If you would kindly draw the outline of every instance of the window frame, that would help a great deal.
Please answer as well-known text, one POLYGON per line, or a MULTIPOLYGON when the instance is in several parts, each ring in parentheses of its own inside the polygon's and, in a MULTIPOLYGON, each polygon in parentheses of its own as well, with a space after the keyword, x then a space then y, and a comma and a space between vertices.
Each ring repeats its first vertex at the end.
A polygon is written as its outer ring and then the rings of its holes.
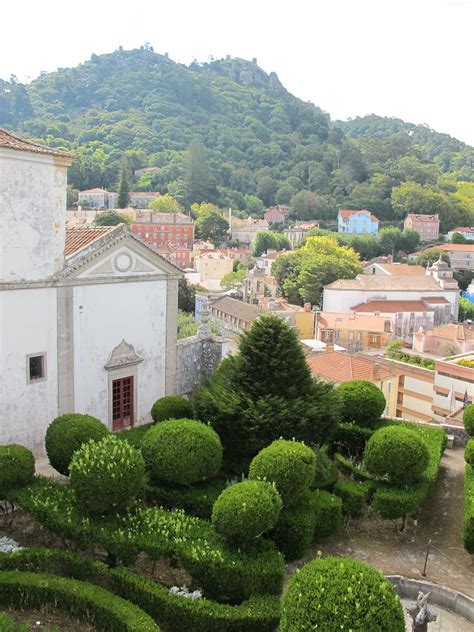
POLYGON ((47 352, 38 352, 36 353, 28 354, 26 357, 26 384, 34 384, 48 380, 47 379, 47 352), (30 364, 31 358, 42 357, 42 376, 38 378, 31 378, 31 369, 30 364))

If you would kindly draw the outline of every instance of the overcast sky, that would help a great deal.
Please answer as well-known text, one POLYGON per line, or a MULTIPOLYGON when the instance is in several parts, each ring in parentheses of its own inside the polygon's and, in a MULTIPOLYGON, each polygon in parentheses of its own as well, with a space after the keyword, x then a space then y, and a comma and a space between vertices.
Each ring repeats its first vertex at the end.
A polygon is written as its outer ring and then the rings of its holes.
POLYGON ((212 56, 219 58, 228 54, 249 59, 257 56, 259 65, 268 72, 275 71, 286 88, 296 96, 316 104, 336 118, 346 119, 371 113, 398 117, 414 123, 422 123, 474 145, 474 0, 240 0, 236 2, 213 0, 82 0, 74 3, 55 0, 5 0, 0 10, 0 77, 7 78, 13 73, 22 81, 34 79, 40 72, 76 65, 96 54, 114 51, 120 45, 127 49, 149 42, 158 53, 168 52, 171 58, 178 62, 206 61, 212 56))

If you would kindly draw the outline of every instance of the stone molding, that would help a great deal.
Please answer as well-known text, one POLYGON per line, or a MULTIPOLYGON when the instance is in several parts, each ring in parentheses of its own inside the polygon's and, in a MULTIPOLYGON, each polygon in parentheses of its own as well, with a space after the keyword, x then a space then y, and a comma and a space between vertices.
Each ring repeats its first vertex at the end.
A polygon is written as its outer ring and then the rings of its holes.
POLYGON ((123 338, 119 345, 116 346, 111 353, 104 367, 105 369, 109 371, 125 367, 136 365, 144 361, 144 359, 135 352, 134 346, 128 343, 123 338))

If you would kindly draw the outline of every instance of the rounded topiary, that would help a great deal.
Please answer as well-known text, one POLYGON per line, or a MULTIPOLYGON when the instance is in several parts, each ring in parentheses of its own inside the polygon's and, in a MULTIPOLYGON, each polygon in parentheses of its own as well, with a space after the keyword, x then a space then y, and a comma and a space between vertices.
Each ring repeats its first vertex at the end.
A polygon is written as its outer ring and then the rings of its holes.
POLYGON ((387 477, 393 483, 397 485, 411 484, 419 479, 429 463, 429 452, 426 444, 420 436, 413 430, 404 426, 389 426, 377 430, 368 441, 364 453, 364 460, 365 466, 369 473, 377 477, 387 477))
POLYGON ((314 480, 316 464, 315 453, 303 443, 281 439, 274 442, 259 452, 251 462, 249 470, 249 479, 259 479, 275 484, 285 506, 296 504, 304 493, 308 491, 314 480))
POLYGON ((14 444, 0 446, 0 498, 4 498, 6 492, 10 489, 26 485, 33 479, 35 472, 35 460, 31 451, 23 446, 14 444))
POLYGON ((333 632, 344 630, 364 631, 377 630, 388 632, 405 632, 404 614, 402 605, 391 584, 380 572, 356 559, 328 557, 324 559, 317 559, 307 564, 293 575, 283 598, 280 628, 280 632, 304 632, 314 630, 333 632))
POLYGON ((248 543, 264 533, 270 530, 276 525, 282 505, 281 499, 274 486, 266 482, 250 480, 232 485, 224 490, 213 505, 212 522, 215 528, 226 540, 237 545, 248 543))
POLYGON ((467 433, 470 437, 474 437, 474 405, 469 405, 464 409, 463 416, 463 421, 464 427, 467 433))
POLYGON ((141 449, 148 471, 153 479, 168 483, 184 485, 190 485, 214 476, 219 472, 222 462, 222 447, 219 437, 213 429, 199 421, 188 419, 164 421, 151 428, 144 437, 141 445, 141 449))
POLYGON ((465 461, 470 465, 474 467, 474 439, 470 439, 467 444, 465 448, 464 455, 465 461))
POLYGON ((353 380, 340 385, 337 390, 340 397, 341 405, 341 416, 343 421, 348 422, 354 422, 363 427, 368 427, 372 426, 381 418, 386 406, 386 401, 384 396, 380 389, 371 382, 364 380, 353 380))
POLYGON ((136 498, 140 496, 145 485, 145 464, 140 451, 113 435, 110 434, 99 441, 90 441, 86 443, 74 454, 69 467, 71 485, 74 490, 78 504, 83 511, 92 514, 106 514, 128 508, 136 498))
POLYGON ((170 419, 193 418, 193 406, 189 400, 181 396, 166 396, 157 400, 154 404, 151 410, 151 415, 154 421, 158 422, 170 419))
POLYGON ((69 467, 73 454, 86 442, 90 440, 98 441, 104 437, 109 433, 104 424, 98 419, 92 416, 82 414, 74 413, 72 414, 65 414, 58 417, 51 422, 47 429, 45 437, 45 444, 47 456, 52 467, 62 474, 67 476, 69 472, 69 467))

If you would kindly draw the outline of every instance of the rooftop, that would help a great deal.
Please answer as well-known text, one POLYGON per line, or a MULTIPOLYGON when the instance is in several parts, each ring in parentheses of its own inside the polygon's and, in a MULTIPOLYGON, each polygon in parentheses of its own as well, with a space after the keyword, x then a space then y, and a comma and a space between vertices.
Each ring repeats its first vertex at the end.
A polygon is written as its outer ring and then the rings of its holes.
POLYGON ((413 312, 420 312, 435 311, 429 307, 425 301, 405 300, 381 300, 370 300, 365 303, 358 304, 352 308, 354 312, 359 313, 369 312, 390 313, 413 312))
POLYGON ((433 250, 449 251, 456 252, 467 252, 471 253, 474 252, 474 244, 443 244, 438 246, 433 247, 433 250))
POLYGON ((86 246, 87 246, 113 229, 115 227, 107 226, 102 226, 100 227, 81 227, 71 228, 66 230, 65 247, 64 254, 66 258, 71 256, 86 246))
POLYGON ((387 263, 377 262, 378 267, 386 271, 388 275, 409 276, 426 276, 426 269, 421 266, 416 265, 412 265, 401 263, 387 263))
MULTIPOLYGON (((385 324, 387 320, 385 317, 377 315, 354 314, 350 314, 334 312, 320 312, 318 319, 319 326, 324 328, 339 329, 351 329, 363 331, 385 331, 385 324)), ((366 310, 369 311, 377 311, 375 310, 366 310)))
POLYGON ((388 291, 441 291, 441 288, 437 281, 432 276, 424 275, 407 276, 391 275, 372 275, 362 274, 353 279, 339 279, 328 285, 324 288, 341 290, 345 291, 349 290, 388 291))
POLYGON ((154 213, 150 211, 143 211, 137 215, 137 217, 133 223, 144 224, 189 224, 193 222, 188 216, 182 213, 154 213))
POLYGON ((3 147, 16 150, 33 153, 72 158, 72 155, 66 152, 55 149, 23 139, 1 128, 0 129, 0 147, 3 147))
POLYGON ((450 341, 459 340, 474 340, 474 326, 470 323, 462 323, 458 324, 454 323, 447 323, 434 328, 426 333, 440 338, 445 338, 450 341))
POLYGON ((435 221, 439 223, 439 217, 437 214, 433 215, 421 214, 407 214, 407 216, 406 217, 419 222, 431 222, 435 221))
POLYGON ((353 215, 361 214, 365 214, 370 215, 371 220, 374 221, 379 221, 377 217, 368 210, 367 209, 361 210, 344 210, 340 209, 339 214, 342 218, 347 218, 353 215))
POLYGON ((219 310, 229 315, 249 323, 265 313, 260 307, 238 300, 225 296, 218 299, 210 305, 210 310, 219 310))
POLYGON ((306 361, 312 373, 322 378, 341 383, 356 379, 375 381, 375 379, 382 379, 388 377, 390 373, 386 366, 379 365, 379 372, 380 378, 374 378, 375 366, 371 361, 356 355, 353 355, 336 351, 330 351, 306 358, 306 361))

